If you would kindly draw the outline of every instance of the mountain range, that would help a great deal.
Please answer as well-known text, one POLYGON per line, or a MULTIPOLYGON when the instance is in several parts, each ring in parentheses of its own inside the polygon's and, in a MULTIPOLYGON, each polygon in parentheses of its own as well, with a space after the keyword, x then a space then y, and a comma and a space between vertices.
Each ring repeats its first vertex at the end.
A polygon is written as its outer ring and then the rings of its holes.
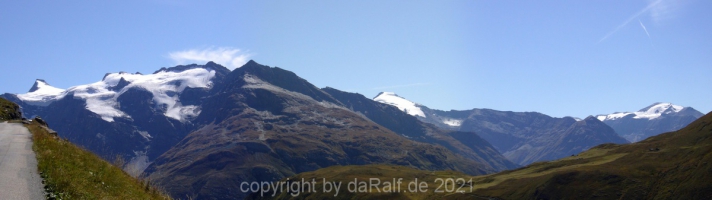
POLYGON ((107 73, 100 82, 72 87, 66 90, 53 87, 39 78, 27 94, 2 94, 4 98, 19 103, 26 116, 41 116, 63 137, 109 160, 119 158, 128 160, 125 170, 133 175, 147 178, 174 196, 201 199, 229 199, 240 198, 247 195, 233 189, 242 181, 272 181, 303 172, 336 165, 391 164, 427 170, 453 170, 475 175, 492 173, 518 167, 501 155, 487 142, 473 133, 444 130, 416 119, 388 106, 384 106, 365 97, 328 88, 320 89, 290 71, 266 66, 252 61, 232 71, 212 62, 202 65, 184 65, 158 70, 152 74, 130 73, 107 73), (415 127, 399 128, 397 124, 411 123, 415 127))
POLYGON ((449 111, 443 111, 429 108, 423 105, 414 103, 393 93, 383 92, 376 96, 373 100, 386 104, 393 105, 425 122, 431 123, 443 128, 461 131, 474 132, 489 142, 508 159, 520 165, 527 165, 534 162, 552 160, 576 154, 596 145, 604 143, 628 143, 625 139, 618 136, 613 129, 592 117, 579 121, 571 117, 557 118, 534 112, 520 112, 500 111, 489 109, 476 109, 460 111, 453 110, 449 111))
MULTIPOLYGON (((242 181, 275 181, 298 174, 334 166, 385 164, 403 166, 419 170, 450 170, 472 175, 489 174, 512 169, 535 162, 553 160, 578 154, 594 146, 605 143, 628 143, 619 134, 616 124, 628 124, 599 116, 578 120, 570 117, 556 118, 534 112, 516 112, 482 109, 441 111, 417 104, 389 92, 384 92, 372 99, 356 93, 351 93, 328 87, 318 88, 290 71, 251 61, 232 71, 214 62, 162 68, 151 74, 131 73, 107 73, 99 82, 62 89, 51 86, 46 80, 38 79, 26 94, 4 94, 0 96, 20 105, 24 117, 41 116, 62 137, 91 151, 108 160, 119 159, 128 160, 123 169, 134 176, 140 176, 163 188, 174 197, 198 199, 232 199, 246 197, 246 193, 236 190, 242 181)), ((632 134, 659 134, 651 132, 684 126, 699 117, 692 108, 679 108, 670 104, 655 120, 641 121, 640 130, 632 134)), ((637 112, 619 119, 637 119, 649 110, 661 110, 654 105, 641 114, 637 112)))
MULTIPOLYGON (((319 191, 296 194, 284 191, 276 191, 275 196, 254 193, 246 199, 412 199, 708 199, 712 198, 712 185, 709 181, 712 177, 712 111, 679 130, 662 134, 634 143, 620 145, 612 144, 600 144, 578 155, 551 161, 535 163, 519 169, 481 176, 472 176, 450 171, 425 171, 404 167, 378 165, 356 166, 337 166, 299 174, 288 178, 293 180, 302 179, 325 178, 334 182, 349 182, 357 178, 362 179, 373 178, 384 181, 388 181, 403 178, 400 185, 393 183, 398 192, 381 192, 377 190, 358 192, 344 188, 334 191, 327 192, 319 191), (430 183, 429 190, 413 192, 408 186, 415 181, 430 183), (448 186, 444 180, 454 180, 448 186)), ((315 188, 325 188, 324 184, 317 182, 315 188)))
POLYGON ((608 143, 614 143, 621 144, 639 141, 639 139, 679 129, 703 115, 690 107, 684 107, 666 103, 656 103, 634 113, 616 113, 609 115, 590 116, 582 120, 570 117, 556 118, 535 112, 522 112, 500 111, 489 109, 456 110, 446 111, 432 109, 399 96, 392 92, 382 92, 372 100, 385 104, 394 106, 403 112, 413 116, 422 121, 434 124, 444 129, 472 132, 476 133, 490 143, 508 159, 520 165, 527 165, 534 162, 553 160, 577 154, 599 144, 608 143))

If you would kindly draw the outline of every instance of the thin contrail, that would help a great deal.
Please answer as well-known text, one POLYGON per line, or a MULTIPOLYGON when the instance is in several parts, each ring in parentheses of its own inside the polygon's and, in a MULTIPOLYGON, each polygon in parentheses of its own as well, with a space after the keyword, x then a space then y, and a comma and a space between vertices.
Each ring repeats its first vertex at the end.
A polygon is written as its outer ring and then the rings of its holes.
POLYGON ((640 20, 639 21, 639 22, 641 26, 649 38, 650 40, 651 38, 649 32, 648 32, 646 27, 644 26, 640 20))
POLYGON ((642 14, 646 12, 661 2, 662 2, 662 0, 658 0, 652 3, 651 3, 647 6, 641 10, 630 17, 625 21, 603 37, 597 42, 597 44, 605 40, 609 37, 615 33, 620 29, 628 24, 633 20, 642 14))

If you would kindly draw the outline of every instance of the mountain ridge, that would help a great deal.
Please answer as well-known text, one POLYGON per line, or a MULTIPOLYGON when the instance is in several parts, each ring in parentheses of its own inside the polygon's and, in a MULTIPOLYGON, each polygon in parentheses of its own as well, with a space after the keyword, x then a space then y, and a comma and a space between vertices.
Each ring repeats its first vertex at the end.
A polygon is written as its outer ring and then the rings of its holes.
MULTIPOLYGON (((525 165, 539 161, 554 160, 577 153, 602 143, 628 143, 625 139, 621 138, 616 135, 612 136, 607 126, 593 123, 584 123, 576 131, 582 131, 586 133, 578 133, 586 136, 563 141, 561 140, 574 132, 571 128, 577 124, 577 120, 570 117, 556 118, 537 112, 524 112, 502 111, 487 109, 454 110, 446 111, 431 109, 424 105, 414 104, 424 113, 425 117, 409 113, 421 121, 433 124, 441 128, 475 133, 490 143, 503 155, 511 161, 519 165, 525 165), (584 127, 590 125, 597 128, 584 127), (584 141, 580 138, 589 138, 584 141)), ((411 102, 402 97, 398 96, 400 102, 388 102, 389 98, 380 98, 386 105, 400 105, 403 101, 411 102)), ((380 93, 395 96, 395 93, 380 93)), ((402 111, 406 109, 397 106, 402 111)))
POLYGON ((518 166, 498 154, 494 147, 475 133, 454 131, 442 129, 434 125, 422 122, 410 114, 404 112, 400 112, 398 108, 394 109, 393 107, 384 105, 376 101, 367 98, 361 94, 345 92, 333 88, 327 87, 322 89, 340 101, 352 110, 366 116, 370 119, 379 124, 390 129, 399 134, 412 138, 417 141, 438 143, 455 152, 458 152, 480 162, 487 163, 493 167, 496 171, 511 169, 518 166))

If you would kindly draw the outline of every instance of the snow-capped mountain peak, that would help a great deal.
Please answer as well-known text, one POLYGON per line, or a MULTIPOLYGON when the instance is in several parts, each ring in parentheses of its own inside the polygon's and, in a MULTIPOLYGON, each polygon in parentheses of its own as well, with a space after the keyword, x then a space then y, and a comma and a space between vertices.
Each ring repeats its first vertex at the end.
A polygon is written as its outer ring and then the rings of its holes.
POLYGON ((50 103, 47 103, 56 100, 57 96, 61 95, 65 90, 51 86, 45 80, 41 79, 37 79, 32 87, 28 93, 22 94, 18 94, 17 97, 28 104, 45 106, 50 103))
POLYGON ((426 117, 424 113, 419 106, 420 105, 401 97, 396 94, 392 92, 382 92, 372 99, 375 101, 386 104, 395 106, 399 109, 405 112, 410 115, 415 116, 419 116, 424 118, 426 117))
POLYGON ((670 103, 655 103, 642 109, 636 112, 617 112, 612 114, 604 115, 599 115, 595 117, 601 121, 612 120, 620 119, 629 115, 633 115, 633 119, 648 119, 650 120, 655 119, 665 114, 669 114, 676 113, 682 111, 685 107, 677 105, 670 103))
POLYGON ((595 116, 600 120, 604 122, 616 131, 620 135, 631 142, 637 142, 649 137, 666 132, 678 130, 695 120, 704 115, 691 107, 685 107, 669 103, 655 103, 635 112, 617 112, 612 114, 595 116))
POLYGON ((638 112, 648 114, 650 115, 664 113, 678 112, 685 108, 683 106, 675 105, 671 103, 656 103, 649 106, 638 111, 638 112))

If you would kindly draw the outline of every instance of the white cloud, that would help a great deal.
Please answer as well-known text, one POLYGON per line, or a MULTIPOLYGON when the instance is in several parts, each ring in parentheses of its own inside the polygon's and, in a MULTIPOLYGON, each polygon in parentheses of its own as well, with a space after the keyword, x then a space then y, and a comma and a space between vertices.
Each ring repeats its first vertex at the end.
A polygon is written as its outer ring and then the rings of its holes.
POLYGON ((173 52, 169 53, 169 58, 173 60, 177 64, 203 64, 212 61, 219 64, 223 65, 228 68, 233 69, 238 68, 245 64, 249 60, 252 55, 242 50, 236 48, 228 47, 207 47, 209 48, 197 49, 193 49, 181 51, 173 52))

